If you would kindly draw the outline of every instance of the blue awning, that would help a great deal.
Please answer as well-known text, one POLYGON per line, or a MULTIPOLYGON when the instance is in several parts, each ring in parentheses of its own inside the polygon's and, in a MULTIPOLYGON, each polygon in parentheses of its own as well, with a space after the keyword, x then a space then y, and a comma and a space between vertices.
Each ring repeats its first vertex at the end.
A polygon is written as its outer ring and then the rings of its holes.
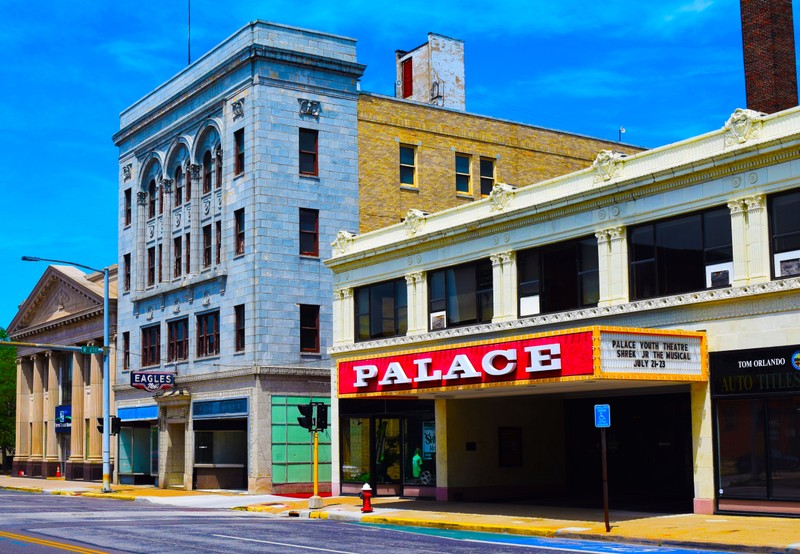
POLYGON ((154 420, 158 419, 158 405, 153 405, 151 406, 144 406, 132 407, 118 408, 117 415, 121 421, 133 421, 154 420))

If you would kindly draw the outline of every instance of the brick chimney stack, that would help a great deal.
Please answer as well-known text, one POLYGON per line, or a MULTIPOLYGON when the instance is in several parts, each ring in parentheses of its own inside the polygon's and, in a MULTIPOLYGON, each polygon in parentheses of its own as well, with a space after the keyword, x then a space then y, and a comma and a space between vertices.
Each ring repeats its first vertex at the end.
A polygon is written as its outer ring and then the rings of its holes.
POLYGON ((798 99, 794 37, 792 10, 792 0, 740 0, 747 107, 753 110, 768 113, 772 113, 798 106, 798 99))

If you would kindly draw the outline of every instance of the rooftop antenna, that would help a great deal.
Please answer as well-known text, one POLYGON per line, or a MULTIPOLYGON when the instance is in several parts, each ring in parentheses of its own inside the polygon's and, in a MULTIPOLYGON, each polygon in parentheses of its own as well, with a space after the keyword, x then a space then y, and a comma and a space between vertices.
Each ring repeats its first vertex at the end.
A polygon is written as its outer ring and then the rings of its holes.
POLYGON ((188 19, 187 36, 188 34, 187 43, 187 48, 188 52, 187 57, 188 60, 187 65, 191 65, 191 0, 187 0, 188 6, 188 19))
POLYGON ((619 128, 618 135, 618 142, 621 142, 622 136, 626 131, 624 127, 620 126, 619 128))

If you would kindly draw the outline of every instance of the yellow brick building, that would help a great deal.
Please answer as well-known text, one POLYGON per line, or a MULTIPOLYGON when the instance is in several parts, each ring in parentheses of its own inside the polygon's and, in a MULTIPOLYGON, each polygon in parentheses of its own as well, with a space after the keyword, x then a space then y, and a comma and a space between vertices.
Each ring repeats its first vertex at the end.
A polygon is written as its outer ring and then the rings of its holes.
POLYGON ((643 150, 633 146, 472 114, 417 102, 361 92, 358 103, 358 127, 360 198, 360 233, 367 232, 403 221, 409 209, 433 212, 473 202, 490 192, 493 183, 505 183, 519 187, 526 186, 591 166, 600 150, 613 150, 629 154, 643 150))

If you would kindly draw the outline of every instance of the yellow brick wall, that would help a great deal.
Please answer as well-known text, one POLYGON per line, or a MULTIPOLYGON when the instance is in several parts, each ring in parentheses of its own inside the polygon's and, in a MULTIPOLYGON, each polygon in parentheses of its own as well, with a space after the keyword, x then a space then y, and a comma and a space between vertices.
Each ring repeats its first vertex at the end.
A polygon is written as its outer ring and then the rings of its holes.
POLYGON ((360 232, 365 232, 401 222, 409 209, 415 208, 431 213, 480 199, 479 162, 481 157, 494 158, 496 182, 525 186, 591 166, 600 150, 616 150, 631 154, 641 150, 636 147, 453 111, 364 93, 359 96, 358 109, 360 204, 360 232), (416 146, 417 188, 400 187, 399 174, 399 144, 416 146), (472 195, 457 195, 455 185, 455 153, 471 155, 472 195))

